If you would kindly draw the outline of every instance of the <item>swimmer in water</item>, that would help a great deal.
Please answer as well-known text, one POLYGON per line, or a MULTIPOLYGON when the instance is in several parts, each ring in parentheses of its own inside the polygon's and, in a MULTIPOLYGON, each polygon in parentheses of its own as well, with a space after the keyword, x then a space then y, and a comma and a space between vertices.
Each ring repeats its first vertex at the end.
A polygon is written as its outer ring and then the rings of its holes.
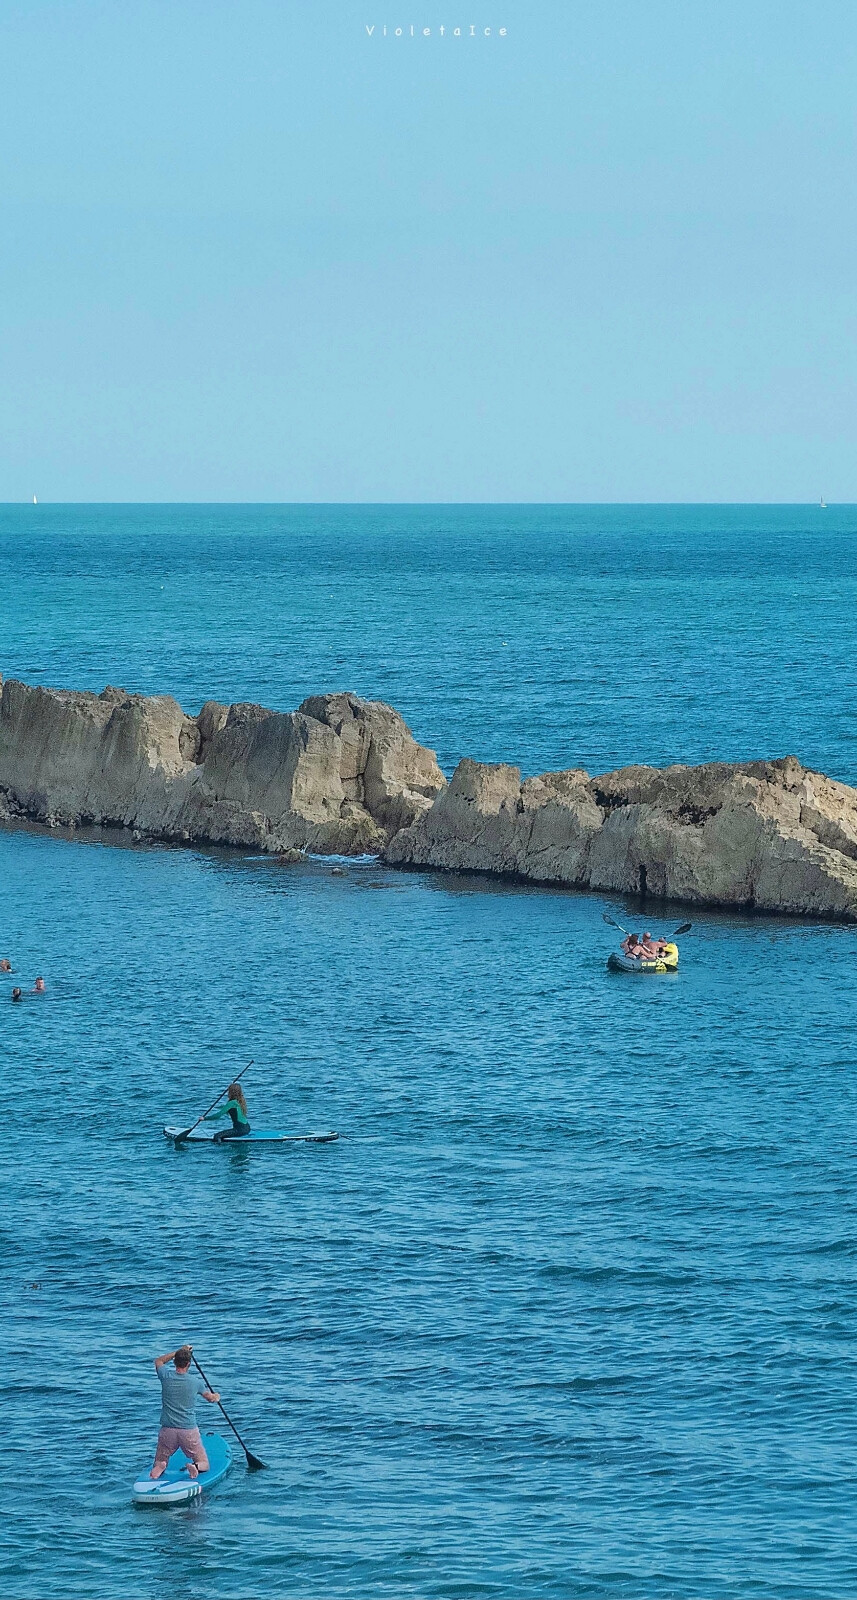
POLYGON ((23 996, 20 987, 15 987, 12 991, 11 998, 13 1002, 18 1002, 22 1000, 23 996))
POLYGON ((35 979, 34 989, 31 991, 35 994, 44 994, 46 991, 45 979, 40 976, 35 979))
POLYGON ((12 971, 11 962, 5 958, 0 961, 0 973, 11 973, 12 971))

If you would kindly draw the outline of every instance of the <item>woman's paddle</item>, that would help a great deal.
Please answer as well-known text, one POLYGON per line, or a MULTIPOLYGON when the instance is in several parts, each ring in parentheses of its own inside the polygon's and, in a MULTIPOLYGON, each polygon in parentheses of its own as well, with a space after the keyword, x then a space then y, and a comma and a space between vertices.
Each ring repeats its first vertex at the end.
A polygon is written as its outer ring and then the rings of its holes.
MULTIPOLYGON (((611 916, 606 912, 602 914, 602 920, 626 934, 628 931, 611 916)), ((693 926, 691 922, 685 922, 675 929, 672 938, 689 932, 693 926)))
MULTIPOLYGON (((217 1403, 227 1423, 238 1440, 245 1454, 248 1471, 252 1472, 265 1469, 265 1464, 248 1449, 234 1424, 231 1420, 221 1402, 217 1403)), ((211 1384, 196 1358, 193 1354, 192 1361, 209 1390, 214 1392, 211 1384)))
MULTIPOLYGON (((228 1091, 228 1085, 216 1098, 203 1114, 188 1128, 175 1136, 174 1141, 175 1148, 178 1148, 208 1115, 228 1091)), ((230 1079, 230 1084, 238 1082, 247 1070, 254 1064, 252 1059, 237 1075, 230 1079)))

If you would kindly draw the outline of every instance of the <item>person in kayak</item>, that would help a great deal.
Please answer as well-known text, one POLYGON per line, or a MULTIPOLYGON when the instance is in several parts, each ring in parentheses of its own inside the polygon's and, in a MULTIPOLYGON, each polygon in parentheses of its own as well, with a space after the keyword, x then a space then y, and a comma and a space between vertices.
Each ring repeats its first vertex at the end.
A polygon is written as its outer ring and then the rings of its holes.
POLYGON ((641 952, 639 936, 635 933, 629 933, 624 941, 622 941, 620 947, 628 958, 634 959, 639 958, 641 952))
POLYGON ((228 1098, 225 1104, 216 1110, 209 1112, 204 1120, 214 1120, 228 1115, 231 1119, 232 1126, 215 1134, 213 1142, 222 1142, 247 1136, 251 1131, 248 1117, 246 1100, 240 1084, 234 1082, 229 1085, 227 1092, 228 1098))
POLYGON ((657 960, 659 957, 659 946, 653 939, 652 935, 649 931, 645 931, 642 940, 640 944, 638 953, 643 960, 657 960))
POLYGON ((208 1389, 205 1382, 191 1372, 192 1346, 186 1344, 155 1359, 154 1366, 161 1384, 162 1400, 158 1439, 154 1461, 149 1476, 154 1480, 163 1474, 173 1453, 180 1448, 187 1459, 186 1470, 194 1480, 200 1471, 207 1471, 210 1464, 196 1420, 195 1408, 198 1396, 215 1405, 220 1401, 219 1393, 208 1389))

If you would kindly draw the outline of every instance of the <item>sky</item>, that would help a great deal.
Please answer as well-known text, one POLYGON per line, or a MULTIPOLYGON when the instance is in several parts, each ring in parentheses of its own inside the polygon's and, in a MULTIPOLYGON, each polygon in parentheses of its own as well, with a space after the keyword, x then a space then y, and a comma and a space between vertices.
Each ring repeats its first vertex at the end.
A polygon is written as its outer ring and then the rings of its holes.
POLYGON ((857 501, 857 233, 857 13, 851 0, 635 0, 449 0, 4 0, 0 20, 0 501, 84 501, 440 502, 857 501))

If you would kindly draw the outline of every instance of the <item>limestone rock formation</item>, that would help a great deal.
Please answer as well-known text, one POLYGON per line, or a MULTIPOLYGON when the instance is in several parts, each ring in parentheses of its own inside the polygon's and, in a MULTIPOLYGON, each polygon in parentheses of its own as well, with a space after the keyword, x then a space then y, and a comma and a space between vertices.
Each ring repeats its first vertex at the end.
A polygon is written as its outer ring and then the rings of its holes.
POLYGON ((409 825, 428 810, 445 781, 439 770, 434 753, 417 744, 399 713, 381 702, 365 702, 350 694, 333 694, 307 698, 298 711, 331 727, 339 739, 341 749, 340 778, 348 798, 366 806, 374 818, 391 833, 409 825))
POLYGON ((779 760, 660 769, 631 767, 593 778, 581 770, 545 774, 521 783, 518 768, 463 761, 426 815, 391 839, 384 856, 392 864, 504 873, 539 882, 650 895, 688 901, 857 920, 857 791, 803 768, 794 757, 779 760))
POLYGON ((416 744, 401 717, 389 707, 343 694, 308 700, 298 712, 279 713, 257 705, 206 702, 197 718, 189 718, 172 697, 132 695, 111 687, 98 694, 46 689, 8 680, 0 697, 0 805, 5 813, 54 824, 88 823, 124 826, 151 837, 253 846, 279 852, 294 850, 352 853, 382 848, 394 828, 414 822, 445 783, 433 753, 416 744))
POLYGON ((578 768, 525 780, 516 767, 461 761, 448 787, 432 752, 417 744, 397 711, 344 693, 312 696, 288 714, 254 704, 207 702, 195 719, 187 716, 171 696, 143 697, 110 686, 97 694, 33 687, 7 680, 0 695, 0 816, 74 827, 88 823, 129 828, 135 837, 250 846, 296 861, 307 850, 322 853, 380 852, 389 864, 503 874, 536 882, 857 921, 857 791, 804 768, 794 759, 656 769, 636 765, 593 778, 578 768))

